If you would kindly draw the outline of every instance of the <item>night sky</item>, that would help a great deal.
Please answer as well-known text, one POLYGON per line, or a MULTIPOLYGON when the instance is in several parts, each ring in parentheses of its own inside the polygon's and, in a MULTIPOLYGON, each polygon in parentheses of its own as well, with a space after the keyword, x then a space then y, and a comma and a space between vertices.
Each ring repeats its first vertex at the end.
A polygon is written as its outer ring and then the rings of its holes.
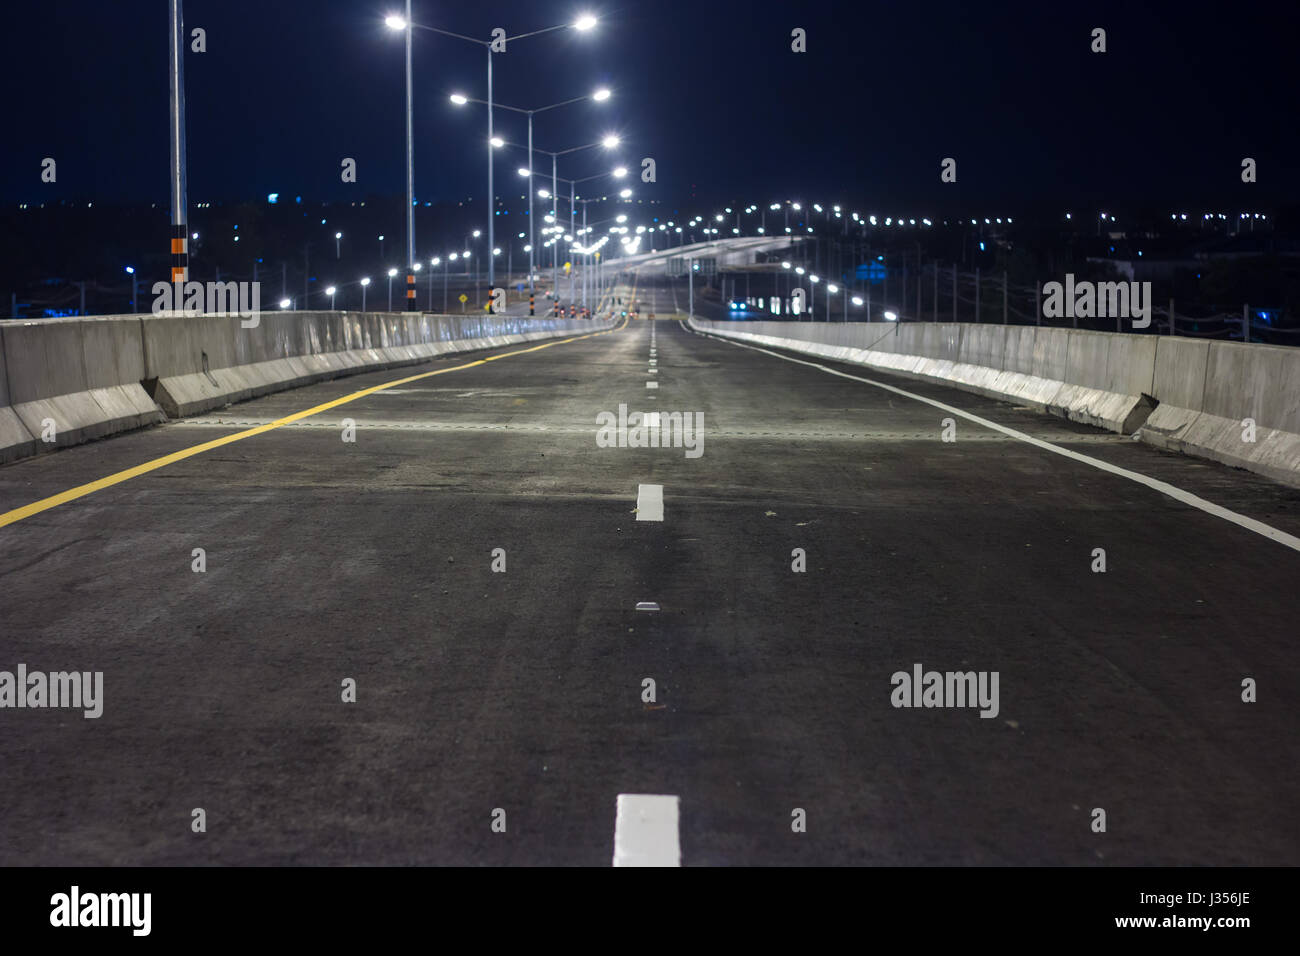
MULTIPOLYGON (((609 84, 616 96, 605 104, 582 103, 537 117, 536 143, 553 151, 592 141, 612 130, 626 138, 618 159, 635 168, 644 155, 657 159, 658 182, 637 195, 685 204, 691 199, 762 202, 790 198, 857 203, 1132 199, 1294 201, 1300 136, 1295 119, 1294 30, 1282 4, 772 2, 768 0, 495 0, 470 4, 417 0, 415 21, 486 38, 495 25, 515 34, 566 22, 587 9, 601 17, 598 29, 519 40, 496 59, 496 98, 507 105, 538 107, 609 84), (939 183, 939 160, 958 158, 958 184, 939 183), (1240 183, 1241 157, 1258 159, 1259 183, 1240 183), (1107 28, 1108 53, 1090 53, 1090 30, 1107 28), (808 53, 789 51, 794 26, 808 30, 808 53)), ((190 202, 262 197, 272 192, 328 201, 399 193, 403 188, 403 41, 381 21, 401 4, 349 0, 187 0, 185 26, 206 28, 208 53, 186 55, 190 202), (358 159, 359 185, 341 184, 338 164, 345 155, 358 159)), ((0 48, 6 74, 0 197, 7 200, 167 201, 167 4, 161 1, 9 3, 0 48), (39 183, 40 161, 58 159, 58 184, 39 183)), ((448 104, 452 89, 484 98, 486 52, 467 43, 419 31, 415 35, 416 191, 421 201, 483 198, 486 110, 448 104)), ((584 177, 613 165, 597 150, 562 163, 561 176, 584 177)), ((498 164, 498 194, 522 193, 513 152, 498 164)), ((507 138, 524 140, 524 119, 497 113, 507 138)))

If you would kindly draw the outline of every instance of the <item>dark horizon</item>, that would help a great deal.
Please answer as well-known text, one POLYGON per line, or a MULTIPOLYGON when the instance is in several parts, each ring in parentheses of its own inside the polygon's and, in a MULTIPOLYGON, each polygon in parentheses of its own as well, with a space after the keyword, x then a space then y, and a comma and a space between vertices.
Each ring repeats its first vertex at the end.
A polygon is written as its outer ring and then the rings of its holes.
MULTIPOLYGON (((643 156, 656 158, 657 183, 637 185, 638 195, 675 204, 796 198, 876 205, 900 203, 941 207, 1001 203, 1146 201, 1251 208, 1300 201, 1287 159, 1300 149, 1283 97, 1290 51, 1268 5, 1102 3, 1045 10, 1021 2, 993 10, 950 4, 874 11, 852 3, 630 1, 619 4, 505 2, 485 11, 417 1, 415 19, 479 37, 502 25, 512 34, 567 21, 588 8, 602 19, 591 35, 565 31, 517 41, 496 60, 495 99, 532 109, 609 85, 615 96, 606 104, 580 103, 536 117, 535 144, 553 150, 590 142, 611 130, 625 137, 616 158, 635 172, 643 156), (1258 161, 1258 182, 1240 182, 1240 162, 1247 155, 1258 161), (1107 28, 1108 53, 1089 52, 1092 27, 1107 28), (958 183, 940 183, 939 162, 957 158, 958 183), (808 30, 808 53, 790 52, 791 28, 808 30)), ((401 3, 188 2, 185 27, 206 29, 207 52, 185 55, 189 201, 225 202, 279 194, 333 202, 400 193, 403 185, 403 43, 381 20, 401 3), (358 162, 358 184, 342 184, 338 164, 345 155, 358 162)), ((166 6, 159 1, 132 13, 75 0, 49 6, 9 10, 5 60, 10 88, 24 91, 8 104, 11 147, 0 158, 0 200, 167 202, 166 6), (41 160, 49 155, 58 161, 58 182, 40 182, 41 160)), ((417 31, 414 48, 417 200, 481 202, 487 187, 482 154, 471 141, 486 135, 483 107, 449 105, 451 90, 484 97, 483 54, 467 43, 417 31)), ((561 176, 585 177, 612 165, 600 149, 562 159, 561 176)), ((497 162, 497 195, 511 197, 527 154, 512 149, 497 162)), ((510 141, 525 141, 524 118, 498 109, 496 126, 510 141)))

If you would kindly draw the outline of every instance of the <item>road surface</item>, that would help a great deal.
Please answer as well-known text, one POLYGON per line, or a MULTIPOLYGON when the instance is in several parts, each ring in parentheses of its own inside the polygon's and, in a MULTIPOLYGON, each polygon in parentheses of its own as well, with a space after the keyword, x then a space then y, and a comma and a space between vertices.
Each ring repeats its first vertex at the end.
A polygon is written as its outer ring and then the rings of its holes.
MULTIPOLYGON (((1134 482, 961 419, 945 443, 940 410, 908 396, 644 318, 684 309, 683 286, 648 280, 615 293, 642 297, 642 317, 613 331, 327 382, 0 468, 1 669, 103 671, 103 716, 48 709, 0 710, 0 864, 610 864, 618 794, 677 795, 682 864, 1296 864, 1300 859, 1295 592, 1300 553, 1134 482), (893 674, 924 670, 998 672, 996 716, 969 707, 895 708, 893 674), (598 415, 628 411, 703 415, 703 450, 597 446, 598 415), (410 380, 14 519, 14 510, 176 452, 398 379, 410 380), (1241 701, 1245 678, 1258 681, 1258 703, 1241 701), (651 517, 654 485, 662 486, 662 521, 651 517)), ((1291 534, 1300 534, 1300 492, 964 392, 828 365, 969 411, 1029 435, 1166 481, 1291 534)))

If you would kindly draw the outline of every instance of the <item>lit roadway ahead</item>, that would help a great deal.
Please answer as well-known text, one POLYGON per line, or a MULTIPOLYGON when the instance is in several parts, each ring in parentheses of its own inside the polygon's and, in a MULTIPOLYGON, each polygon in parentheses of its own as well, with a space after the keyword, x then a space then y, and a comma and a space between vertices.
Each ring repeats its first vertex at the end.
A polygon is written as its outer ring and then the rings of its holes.
POLYGON ((911 396, 930 397, 1023 433, 1162 480, 1293 535, 1300 534, 1300 494, 1246 474, 969 394, 849 366, 819 364, 906 391, 907 395, 692 332, 666 314, 685 309, 685 285, 649 280, 614 293, 643 301, 641 317, 617 329, 326 382, 0 468, 0 657, 35 669, 104 671, 103 713, 7 709, 0 724, 0 864, 409 863, 610 865, 619 794, 676 795, 682 864, 1295 864, 1300 861, 1295 594, 1300 552, 1132 481, 957 417, 955 442, 941 441, 942 411, 911 396), (895 708, 893 673, 923 670, 998 672, 996 707, 895 708), (702 446, 661 448, 598 447, 597 417, 627 411, 703 415, 702 446), (389 382, 434 372, 34 512, 14 510, 186 448, 389 382), (1258 679, 1258 704, 1241 703, 1241 681, 1258 679), (191 832, 193 809, 206 811, 207 832, 191 832), (1106 810, 1106 833, 1092 832, 1093 809, 1106 810), (356 420, 355 443, 341 440, 343 419, 356 420), (356 680, 356 703, 342 702, 344 680, 356 680), (194 548, 206 551, 206 572, 192 571, 194 548), (1106 573, 1092 572, 1096 548, 1106 550, 1106 573))

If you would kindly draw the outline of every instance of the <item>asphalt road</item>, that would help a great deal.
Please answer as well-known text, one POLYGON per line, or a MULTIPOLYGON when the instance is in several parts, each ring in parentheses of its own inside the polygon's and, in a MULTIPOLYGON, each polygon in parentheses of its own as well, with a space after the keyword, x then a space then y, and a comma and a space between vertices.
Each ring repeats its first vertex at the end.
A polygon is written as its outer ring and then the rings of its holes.
MULTIPOLYGON (((0 709, 0 864, 610 864, 617 794, 677 794, 682 864, 1298 864, 1300 661, 1294 651, 1298 552, 1132 482, 960 419, 954 442, 941 441, 941 412, 909 397, 689 332, 676 321, 639 321, 622 328, 419 379, 169 465, 0 528, 0 669, 104 671, 104 704, 98 720, 64 710, 0 709), (969 707, 895 708, 892 674, 924 670, 998 672, 997 715, 969 707), (628 410, 703 414, 703 449, 598 447, 597 415, 628 410), (663 521, 637 520, 639 486, 663 485, 663 521), (1241 701, 1243 678, 1258 681, 1258 703, 1241 701), (1107 572, 1093 573, 1094 548, 1106 549, 1107 572), (206 833, 191 831, 193 809, 206 811, 206 833), (341 700, 344 679, 356 680, 356 703, 341 700), (206 550, 206 572, 192 571, 194 548, 206 550), (506 572, 492 571, 493 549, 505 549, 506 572), (792 572, 793 549, 806 552, 806 572, 792 572), (1106 832, 1093 832, 1094 808, 1106 810, 1106 832), (791 829, 794 810, 806 811, 806 833, 791 829), (344 418, 355 420, 355 442, 342 441, 344 418)), ((0 468, 0 513, 369 386, 473 361, 464 357, 329 382, 0 468)), ((842 367, 1173 484, 1292 534, 1300 534, 1300 492, 974 395, 842 367)), ((633 294, 660 316, 685 289, 645 280, 633 294)))

